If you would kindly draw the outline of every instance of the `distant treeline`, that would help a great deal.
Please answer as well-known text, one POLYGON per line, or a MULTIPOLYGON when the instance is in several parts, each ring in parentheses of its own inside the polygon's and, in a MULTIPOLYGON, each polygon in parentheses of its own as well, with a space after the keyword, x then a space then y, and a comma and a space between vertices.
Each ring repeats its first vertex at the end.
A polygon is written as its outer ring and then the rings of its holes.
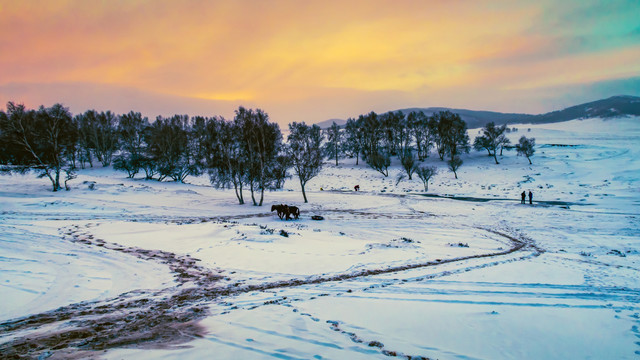
MULTIPOLYGON (((326 130, 328 139, 326 148, 327 156, 335 160, 337 166, 339 158, 344 156, 355 157, 357 165, 360 157, 374 169, 387 176, 392 157, 397 157, 409 178, 417 171, 424 171, 424 166, 417 163, 424 161, 434 149, 441 161, 445 160, 457 178, 456 170, 462 165, 461 154, 470 152, 471 147, 466 123, 458 114, 447 111, 440 111, 428 116, 422 111, 414 111, 407 113, 396 111, 378 115, 374 112, 347 120, 343 130, 335 123, 326 130)), ((485 150, 498 162, 496 154, 498 150, 509 149, 510 140, 504 135, 512 130, 505 125, 498 126, 489 121, 481 131, 481 135, 475 138, 473 148, 477 150, 485 150)), ((521 145, 517 144, 516 148, 520 154, 521 145)))
MULTIPOLYGON (((325 156, 337 161, 344 156, 356 157, 356 165, 361 158, 371 167, 386 176, 393 156, 399 159, 409 178, 415 173, 423 180, 426 191, 429 179, 435 172, 435 167, 418 166, 434 148, 441 160, 447 159, 450 168, 455 174, 462 162, 459 155, 470 150, 466 123, 456 114, 444 110, 428 117, 421 112, 391 112, 379 115, 373 112, 348 120, 343 130, 335 124, 324 132, 317 126, 294 122, 289 125, 289 134, 285 143, 278 124, 270 122, 267 112, 239 107, 232 121, 219 116, 210 117, 179 115, 168 117, 158 116, 153 123, 136 111, 120 115, 92 110, 74 116, 61 104, 29 110, 24 105, 8 102, 6 112, 0 110, 0 163, 4 172, 38 171, 39 176, 49 178, 54 192, 67 186, 67 182, 75 177, 75 169, 92 167, 95 161, 127 173, 131 179, 141 172, 148 179, 184 181, 187 176, 208 174, 211 184, 219 188, 233 188, 240 204, 245 203, 243 190, 249 189, 253 205, 262 205, 265 190, 282 188, 291 168, 299 180, 306 203, 305 184, 319 173, 325 156)), ((473 144, 476 149, 486 149, 497 160, 495 152, 509 144, 505 136, 506 126, 496 127, 490 122, 473 144)))

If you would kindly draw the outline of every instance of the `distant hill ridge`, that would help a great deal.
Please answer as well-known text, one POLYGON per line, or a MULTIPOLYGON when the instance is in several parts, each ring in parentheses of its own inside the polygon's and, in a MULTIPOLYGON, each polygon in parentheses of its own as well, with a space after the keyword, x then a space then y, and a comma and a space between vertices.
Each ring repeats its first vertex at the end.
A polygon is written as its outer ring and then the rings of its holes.
MULTIPOLYGON (((479 128, 492 121, 499 125, 507 123, 511 124, 520 123, 551 123, 567 121, 577 119, 593 118, 598 117, 609 118, 633 115, 640 116, 640 97, 625 95, 619 95, 608 98, 573 106, 560 110, 537 115, 512 113, 506 113, 487 111, 479 111, 464 109, 457 109, 441 107, 415 108, 400 109, 404 114, 414 111, 422 111, 427 115, 431 115, 436 112, 449 110, 460 115, 463 120, 467 122, 468 128, 479 128)), ((334 121, 341 126, 345 124, 347 120, 339 119, 332 119, 316 123, 322 128, 328 128, 334 121)))

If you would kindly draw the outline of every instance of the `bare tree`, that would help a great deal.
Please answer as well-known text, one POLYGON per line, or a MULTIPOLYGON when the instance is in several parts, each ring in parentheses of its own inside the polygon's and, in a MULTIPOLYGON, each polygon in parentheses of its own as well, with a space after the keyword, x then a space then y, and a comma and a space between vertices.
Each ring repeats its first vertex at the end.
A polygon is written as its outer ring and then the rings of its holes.
POLYGON ((454 172, 455 178, 458 179, 457 175, 457 171, 463 163, 462 159, 458 156, 454 156, 452 159, 447 162, 448 165, 450 170, 453 172, 454 172))
POLYGON ((346 135, 344 145, 345 143, 345 150, 349 156, 356 156, 356 165, 360 164, 359 163, 359 159, 362 148, 363 141, 362 122, 349 117, 345 126, 345 131, 346 135))
MULTIPOLYGON (((109 111, 105 112, 98 112, 94 110, 89 110, 82 114, 77 115, 75 119, 79 127, 80 143, 80 147, 86 152, 92 152, 101 163, 105 166, 110 165, 113 155, 119 148, 119 138, 117 130, 117 116, 109 111)), ((90 153, 83 156, 81 160, 81 166, 83 161, 89 161, 92 166, 90 153)))
POLYGON ((272 173, 271 176, 274 180, 274 189, 282 189, 284 185, 285 179, 292 177, 288 173, 288 169, 292 166, 292 162, 290 158, 285 154, 281 154, 276 157, 275 162, 275 166, 271 170, 272 173))
POLYGON ((206 162, 211 184, 215 187, 224 187, 233 186, 237 198, 240 204, 244 204, 243 188, 246 179, 247 165, 246 154, 241 150, 242 140, 241 133, 236 122, 229 122, 224 120, 224 117, 211 120, 207 125, 208 140, 210 151, 207 152, 208 156, 206 162))
POLYGON ((113 165, 114 169, 128 172, 128 178, 133 178, 143 166, 144 152, 145 152, 144 133, 149 124, 147 117, 143 118, 141 114, 131 111, 130 113, 121 115, 118 123, 117 132, 119 136, 123 152, 113 160, 113 165))
POLYGON ((288 136, 288 153, 292 161, 294 170, 299 179, 304 200, 306 204, 308 201, 305 190, 305 186, 308 181, 319 174, 322 167, 322 157, 321 145, 323 138, 322 130, 317 125, 309 126, 304 123, 292 122, 289 126, 290 133, 288 136))
POLYGON ((344 135, 341 131, 340 126, 333 122, 331 126, 326 130, 327 138, 327 142, 325 146, 325 152, 329 158, 335 159, 335 165, 338 166, 338 160, 340 156, 343 152, 343 139, 344 135))
POLYGON ((236 112, 236 116, 234 120, 237 124, 242 134, 242 149, 245 153, 247 161, 248 170, 246 174, 246 179, 250 189, 253 205, 259 206, 263 205, 264 193, 265 188, 274 188, 273 182, 274 182, 272 169, 275 165, 276 157, 280 148, 281 144, 282 135, 277 124, 269 122, 269 118, 268 114, 260 109, 253 110, 240 107, 236 112), (255 191, 260 191, 260 199, 258 202, 254 196, 255 191))
POLYGON ((384 138, 384 130, 379 116, 375 112, 371 112, 366 115, 360 115, 357 121, 360 125, 360 130, 362 134, 362 146, 361 150, 363 155, 363 159, 371 165, 367 160, 371 155, 379 153, 379 149, 383 146, 381 144, 384 138))
POLYGON ((80 164, 81 168, 85 168, 87 162, 91 168, 93 165, 92 153, 94 148, 91 137, 93 123, 86 112, 85 114, 79 114, 74 117, 75 126, 78 128, 78 142, 76 150, 77 154, 77 158, 80 164))
POLYGON ((390 111, 378 117, 383 136, 382 135, 383 145, 388 151, 390 155, 398 155, 399 157, 403 156, 403 151, 409 142, 410 138, 410 132, 408 127, 407 127, 405 115, 400 111, 394 112, 390 111))
POLYGON ((429 191, 428 190, 428 183, 431 178, 437 173, 437 168, 433 166, 421 166, 416 169, 416 174, 422 181, 424 185, 425 192, 429 191))
POLYGON ((463 152, 469 152, 470 148, 466 122, 463 121, 460 116, 449 111, 442 111, 433 115, 432 120, 432 126, 436 132, 438 153, 442 161, 447 153, 450 157, 450 160, 453 160, 455 156, 463 152))
POLYGON ((96 123, 94 124, 92 136, 93 136, 93 143, 95 147, 94 151, 99 161, 105 166, 110 165, 114 154, 119 148, 118 140, 119 141, 117 130, 117 116, 109 111, 98 113, 96 117, 96 123))
POLYGON ((523 135, 519 140, 519 144, 516 144, 517 155, 522 155, 526 157, 529 161, 530 164, 532 164, 530 157, 534 154, 535 150, 535 138, 527 138, 523 135))
POLYGON ((374 153, 369 154, 366 160, 370 167, 379 172, 386 177, 389 175, 388 168, 391 162, 390 156, 387 152, 381 149, 377 149, 374 153))
POLYGON ((507 128, 506 124, 496 127, 494 122, 488 122, 482 130, 482 135, 475 138, 473 146, 478 151, 484 148, 488 151, 489 156, 493 156, 496 164, 499 164, 497 157, 497 149, 501 148, 510 143, 509 139, 504 134, 507 128))
POLYGON ((409 128, 410 132, 414 139, 416 146, 418 160, 422 161, 427 157, 433 141, 431 132, 428 125, 428 118, 422 111, 416 112, 412 111, 407 116, 407 127, 409 128))
POLYGON ((10 101, 7 105, 7 113, 1 117, 0 130, 3 140, 14 145, 19 148, 19 153, 13 157, 14 168, 8 169, 23 172, 32 169, 38 171, 40 177, 46 177, 51 181, 53 192, 61 190, 60 173, 68 169, 70 174, 69 152, 74 150, 77 139, 77 131, 69 110, 59 103, 47 108, 41 106, 38 111, 27 110, 23 104, 17 105, 10 101))
POLYGON ((188 115, 176 115, 170 118, 165 118, 158 116, 156 120, 150 127, 145 140, 148 144, 148 151, 150 158, 156 164, 160 182, 168 177, 178 182, 184 182, 185 178, 190 175, 198 175, 200 170, 198 164, 197 155, 189 144, 190 136, 190 124, 188 115))
POLYGON ((401 164, 403 168, 407 174, 409 180, 412 180, 412 176, 418 168, 418 163, 417 165, 416 159, 411 150, 404 150, 405 154, 401 158, 401 164))

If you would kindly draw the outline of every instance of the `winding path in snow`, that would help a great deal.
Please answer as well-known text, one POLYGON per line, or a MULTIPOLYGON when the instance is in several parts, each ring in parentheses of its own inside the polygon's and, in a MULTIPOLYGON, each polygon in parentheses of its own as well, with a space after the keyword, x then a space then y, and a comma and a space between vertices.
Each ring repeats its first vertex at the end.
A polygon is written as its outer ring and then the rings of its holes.
MULTIPOLYGON (((482 229, 508 241, 511 245, 507 250, 383 268, 370 269, 324 277, 315 276, 251 285, 221 285, 224 276, 218 272, 198 265, 196 259, 163 251, 128 247, 95 238, 85 227, 73 226, 63 230, 67 240, 121 252, 149 261, 157 261, 167 265, 174 274, 179 285, 153 292, 133 291, 105 301, 76 303, 51 311, 1 323, 0 330, 7 341, 0 345, 0 353, 7 357, 56 355, 61 356, 76 356, 91 355, 93 351, 131 345, 168 346, 186 342, 201 335, 203 330, 198 326, 197 321, 209 315, 207 304, 240 294, 332 282, 336 282, 447 264, 467 262, 473 260, 491 259, 489 263, 469 264, 459 269, 420 277, 419 281, 484 267, 498 265, 504 262, 521 260, 544 253, 527 237, 518 238, 492 229, 482 229), (504 260, 492 261, 501 257, 508 257, 504 260), (527 250, 525 255, 515 254, 527 250), (518 256, 509 258, 512 254, 518 256)), ((222 222, 268 216, 272 213, 257 214, 225 217, 181 218, 172 220, 179 224, 213 221, 222 222)), ((365 216, 381 216, 361 210, 329 210, 365 216)), ((271 303, 257 302, 254 307, 271 303)), ((145 219, 150 222, 159 219, 145 219)))

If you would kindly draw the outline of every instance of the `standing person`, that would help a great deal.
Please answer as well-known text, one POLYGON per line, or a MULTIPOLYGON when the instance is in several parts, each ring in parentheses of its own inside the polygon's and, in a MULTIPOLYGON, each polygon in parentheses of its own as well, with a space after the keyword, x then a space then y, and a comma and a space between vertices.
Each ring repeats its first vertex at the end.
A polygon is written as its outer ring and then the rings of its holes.
POLYGON ((532 204, 532 199, 533 195, 531 191, 530 190, 528 194, 529 200, 529 204, 532 204))
POLYGON ((524 190, 521 194, 521 204, 525 204, 526 194, 524 190))

